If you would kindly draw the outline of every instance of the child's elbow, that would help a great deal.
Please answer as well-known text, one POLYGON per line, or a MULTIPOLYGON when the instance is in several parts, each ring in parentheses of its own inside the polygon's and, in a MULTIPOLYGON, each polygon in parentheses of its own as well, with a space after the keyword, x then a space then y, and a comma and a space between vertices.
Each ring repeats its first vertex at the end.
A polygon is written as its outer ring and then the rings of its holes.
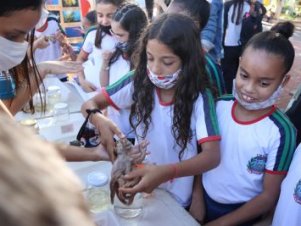
POLYGON ((220 163, 221 158, 220 153, 220 152, 219 148, 213 151, 212 149, 212 168, 213 168, 217 167, 220 163))

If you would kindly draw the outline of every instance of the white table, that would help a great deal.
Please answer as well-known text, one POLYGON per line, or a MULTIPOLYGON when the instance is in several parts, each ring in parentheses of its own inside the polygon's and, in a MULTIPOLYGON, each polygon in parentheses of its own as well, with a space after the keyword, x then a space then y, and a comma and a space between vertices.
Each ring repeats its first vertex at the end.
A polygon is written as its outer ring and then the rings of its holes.
MULTIPOLYGON (((109 205, 107 209, 103 211, 93 215, 95 221, 98 225, 107 226, 177 226, 195 226, 199 225, 188 213, 185 209, 180 206, 166 191, 160 189, 156 189, 150 197, 144 198, 143 202, 144 204, 143 211, 141 215, 136 218, 128 219, 123 218, 117 215, 114 211, 112 205, 109 205)), ((110 178, 111 164, 112 163, 100 161, 102 162, 72 162, 66 163, 76 174, 79 177, 85 187, 87 180, 87 176, 90 172, 97 171, 104 173, 110 178)), ((109 191, 109 186, 107 183, 103 188, 109 191)))
MULTIPOLYGON (((158 189, 154 191, 153 195, 143 200, 144 206, 142 214, 136 218, 130 219, 124 219, 115 214, 112 205, 108 205, 108 208, 103 211, 92 215, 97 225, 108 226, 187 226, 195 226, 199 225, 188 213, 184 208, 183 208, 165 191, 158 189)), ((70 114, 70 119, 67 123, 59 124, 53 123, 53 119, 51 117, 38 119, 38 124, 40 128, 40 135, 50 141, 58 141, 68 143, 74 139, 84 119, 81 113, 70 114)), ((66 162, 67 166, 77 175, 85 188, 86 184, 87 176, 90 172, 95 171, 105 173, 110 179, 111 166, 110 162, 100 161, 102 162, 66 162)), ((104 187, 109 193, 109 184, 106 184, 104 187)))
MULTIPOLYGON (((44 79, 44 84, 47 91, 47 87, 52 86, 56 86, 60 87, 61 93, 61 98, 60 102, 66 102, 68 105, 70 114, 80 112, 81 107, 84 101, 84 100, 80 94, 74 87, 71 83, 67 82, 63 83, 58 78, 54 77, 49 77, 44 79)), ((37 112, 34 114, 26 113, 21 111, 17 113, 15 117, 17 121, 18 121, 29 118, 41 119, 45 118, 52 117, 53 113, 52 109, 51 111, 41 112, 37 112)))

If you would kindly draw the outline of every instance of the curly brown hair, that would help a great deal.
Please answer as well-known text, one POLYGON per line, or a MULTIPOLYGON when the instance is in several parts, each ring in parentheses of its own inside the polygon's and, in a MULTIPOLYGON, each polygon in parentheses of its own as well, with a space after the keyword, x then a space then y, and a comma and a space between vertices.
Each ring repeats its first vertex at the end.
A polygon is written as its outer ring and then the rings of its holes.
POLYGON ((204 57, 201 51, 201 44, 199 40, 199 31, 192 19, 184 15, 176 14, 163 14, 151 24, 142 36, 140 41, 140 45, 136 54, 136 68, 133 80, 134 91, 132 97, 134 102, 131 107, 130 120, 131 126, 136 130, 137 126, 142 123, 144 124, 143 139, 145 137, 152 121, 151 114, 154 107, 154 97, 153 95, 155 87, 147 76, 147 60, 146 47, 149 40, 156 39, 171 49, 173 53, 181 59, 182 65, 182 69, 180 73, 179 78, 175 86, 174 103, 174 114, 173 119, 172 132, 177 144, 182 148, 178 156, 180 160, 186 147, 192 136, 192 132, 190 127, 191 121, 191 117, 194 105, 200 93, 204 92, 206 88, 210 87, 205 68, 205 64, 204 57))

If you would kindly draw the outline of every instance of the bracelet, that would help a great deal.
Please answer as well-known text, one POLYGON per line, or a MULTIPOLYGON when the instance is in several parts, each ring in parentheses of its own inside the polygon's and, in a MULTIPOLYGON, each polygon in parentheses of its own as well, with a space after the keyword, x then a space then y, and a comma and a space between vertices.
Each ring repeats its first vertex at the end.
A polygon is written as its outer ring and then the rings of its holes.
POLYGON ((97 109, 86 109, 87 116, 86 116, 85 120, 80 129, 76 137, 76 140, 80 141, 80 140, 82 136, 85 131, 88 121, 92 113, 93 114, 98 113, 102 114, 101 110, 97 109))
POLYGON ((176 178, 178 173, 178 169, 177 164, 173 164, 169 166, 171 167, 173 173, 171 179, 168 181, 172 183, 175 178, 176 178))
POLYGON ((98 109, 87 109, 86 111, 89 117, 93 112, 93 114, 98 113, 102 114, 102 111, 98 109))

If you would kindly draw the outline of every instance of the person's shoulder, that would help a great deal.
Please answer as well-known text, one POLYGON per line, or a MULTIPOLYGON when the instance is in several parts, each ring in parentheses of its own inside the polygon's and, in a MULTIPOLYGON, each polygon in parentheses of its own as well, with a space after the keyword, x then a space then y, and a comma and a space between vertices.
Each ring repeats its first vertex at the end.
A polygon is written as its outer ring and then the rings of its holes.
POLYGON ((93 26, 91 27, 87 30, 85 34, 85 39, 88 35, 89 36, 92 34, 96 33, 97 29, 97 26, 93 26))
POLYGON ((135 74, 135 71, 133 70, 131 71, 126 74, 116 82, 111 85, 109 85, 106 89, 108 93, 110 93, 111 96, 112 94, 117 92, 117 91, 122 89, 128 85, 133 81, 133 78, 135 74))
POLYGON ((48 23, 50 21, 55 21, 57 23, 61 23, 59 21, 59 17, 57 15, 50 13, 47 18, 48 23))
POLYGON ((87 39, 88 40, 94 41, 95 39, 96 34, 97 30, 96 26, 95 28, 93 27, 94 28, 90 28, 86 33, 84 37, 84 43, 87 39))
POLYGON ((275 126, 278 127, 281 134, 287 134, 294 138, 296 137, 296 130, 294 126, 289 119, 285 113, 283 113, 280 109, 276 108, 274 112, 269 116, 270 120, 272 120, 275 126))
POLYGON ((97 28, 97 26, 95 25, 93 26, 92 26, 86 31, 86 35, 87 35, 91 32, 93 31, 96 32, 97 28))

